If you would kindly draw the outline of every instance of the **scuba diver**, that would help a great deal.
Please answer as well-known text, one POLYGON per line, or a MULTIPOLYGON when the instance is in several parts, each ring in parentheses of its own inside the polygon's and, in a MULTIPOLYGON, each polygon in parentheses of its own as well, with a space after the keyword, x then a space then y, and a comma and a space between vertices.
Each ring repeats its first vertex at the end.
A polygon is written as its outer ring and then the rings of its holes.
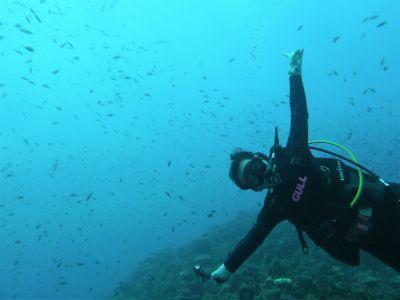
POLYGON ((275 130, 275 142, 268 155, 238 150, 231 154, 230 178, 241 189, 259 191, 268 189, 263 206, 258 215, 256 222, 247 234, 237 245, 224 262, 211 275, 211 279, 218 283, 226 282, 229 278, 261 244, 276 225, 282 221, 287 220, 296 226, 304 254, 309 250, 303 236, 304 231, 319 246, 323 248, 329 255, 351 266, 356 266, 360 263, 359 253, 360 249, 371 254, 400 273, 400 184, 388 183, 366 168, 360 165, 355 157, 347 148, 329 141, 308 142, 308 114, 304 89, 301 76, 303 49, 299 49, 293 52, 285 54, 290 60, 289 76, 290 82, 290 99, 291 119, 290 132, 286 147, 279 146, 277 127, 275 130), (351 160, 327 150, 308 145, 321 142, 340 147, 351 155, 351 160), (310 149, 326 152, 342 159, 314 157, 310 149), (352 166, 343 163, 343 160, 349 162, 352 166))

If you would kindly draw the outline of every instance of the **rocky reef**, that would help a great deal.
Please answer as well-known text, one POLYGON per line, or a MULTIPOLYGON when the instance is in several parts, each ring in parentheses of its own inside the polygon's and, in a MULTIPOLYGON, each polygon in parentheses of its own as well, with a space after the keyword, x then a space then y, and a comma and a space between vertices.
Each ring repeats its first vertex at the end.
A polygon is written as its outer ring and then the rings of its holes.
POLYGON ((229 224, 216 227, 210 232, 195 240, 186 246, 173 249, 166 249, 145 260, 136 270, 130 279, 117 287, 114 294, 110 299, 155 300, 200 300, 217 299, 221 300, 302 299, 312 300, 321 299, 400 299, 400 275, 396 272, 368 254, 362 253, 360 267, 350 267, 331 258, 308 239, 309 254, 303 255, 295 228, 288 223, 282 223, 270 234, 264 243, 224 285, 217 285, 212 282, 204 282, 193 272, 194 264, 200 264, 205 271, 210 272, 219 266, 240 239, 244 236, 255 220, 255 215, 244 212, 229 224))

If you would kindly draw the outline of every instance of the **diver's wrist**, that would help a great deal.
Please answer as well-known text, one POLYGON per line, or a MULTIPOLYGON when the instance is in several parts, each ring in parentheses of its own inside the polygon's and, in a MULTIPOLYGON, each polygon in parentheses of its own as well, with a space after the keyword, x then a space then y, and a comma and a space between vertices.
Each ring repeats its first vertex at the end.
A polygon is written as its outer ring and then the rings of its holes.
POLYGON ((296 65, 294 66, 290 66, 288 74, 292 76, 293 75, 301 75, 301 66, 296 65))

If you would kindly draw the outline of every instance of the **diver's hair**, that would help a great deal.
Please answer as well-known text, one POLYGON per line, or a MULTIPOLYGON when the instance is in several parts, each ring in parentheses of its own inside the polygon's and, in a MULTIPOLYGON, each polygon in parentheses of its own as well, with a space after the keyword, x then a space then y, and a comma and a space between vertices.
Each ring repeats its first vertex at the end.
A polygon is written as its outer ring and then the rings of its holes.
POLYGON ((245 159, 250 159, 254 158, 255 154, 253 152, 245 151, 239 148, 236 148, 230 155, 231 160, 231 164, 229 172, 229 176, 234 183, 243 190, 245 190, 250 189, 244 183, 240 181, 238 173, 241 161, 245 159))

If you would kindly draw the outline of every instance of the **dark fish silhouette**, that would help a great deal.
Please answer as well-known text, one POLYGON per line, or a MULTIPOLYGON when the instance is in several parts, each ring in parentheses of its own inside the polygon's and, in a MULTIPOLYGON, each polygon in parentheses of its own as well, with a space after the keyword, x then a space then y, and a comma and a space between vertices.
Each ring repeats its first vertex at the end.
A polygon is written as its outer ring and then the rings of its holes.
POLYGON ((43 22, 41 20, 34 11, 33 9, 30 9, 31 12, 39 23, 43 22))
POLYGON ((34 49, 32 47, 28 46, 24 46, 23 48, 30 52, 34 52, 34 49))
POLYGON ((24 33, 27 34, 31 35, 34 33, 26 29, 22 28, 19 29, 19 30, 24 33))
POLYGON ((299 25, 301 26, 298 26, 297 31, 300 31, 303 27, 303 25, 299 25))
POLYGON ((339 38, 341 37, 337 36, 333 38, 332 42, 335 43, 339 40, 339 38))
POLYGON ((33 85, 35 85, 35 83, 29 79, 25 77, 22 77, 20 78, 28 82, 33 85))
POLYGON ((377 28, 381 27, 385 25, 386 25, 386 21, 383 21, 379 23, 376 27, 377 28))
POLYGON ((364 23, 368 21, 373 20, 378 18, 378 15, 374 15, 370 17, 365 17, 362 22, 364 23))

